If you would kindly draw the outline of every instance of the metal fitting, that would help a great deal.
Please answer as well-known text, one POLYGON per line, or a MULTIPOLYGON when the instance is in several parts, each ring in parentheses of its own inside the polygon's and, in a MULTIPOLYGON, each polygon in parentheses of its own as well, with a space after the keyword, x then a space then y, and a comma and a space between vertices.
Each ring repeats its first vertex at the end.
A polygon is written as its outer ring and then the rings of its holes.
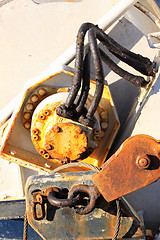
POLYGON ((33 128, 32 133, 36 135, 39 134, 39 129, 34 129, 33 128))
POLYGON ((39 117, 41 120, 45 120, 46 118, 47 117, 43 114, 40 114, 39 117))
POLYGON ((33 138, 36 142, 37 141, 39 140, 39 136, 35 134, 34 133, 33 138))
POLYGON ((26 108, 28 111, 32 111, 34 107, 32 103, 28 103, 26 106, 26 108))
POLYGON ((44 158, 49 159, 50 157, 51 156, 47 153, 45 153, 44 156, 44 158))
POLYGON ((141 157, 139 155, 136 161, 137 166, 141 169, 147 169, 149 167, 150 163, 150 160, 147 156, 141 157))
POLYGON ((43 88, 42 88, 40 89, 39 89, 38 93, 41 97, 42 96, 46 95, 47 91, 43 88))
POLYGON ((26 122, 24 125, 24 126, 26 129, 30 129, 31 125, 30 122, 26 122))
POLYGON ((31 113, 27 112, 26 111, 23 115, 23 117, 26 121, 27 120, 31 119, 31 113))
POLYGON ((39 99, 38 95, 37 94, 33 94, 30 99, 32 103, 33 102, 34 103, 38 101, 39 99))
POLYGON ((102 129, 106 129, 108 127, 108 123, 104 121, 101 122, 101 127, 102 129))
POLYGON ((39 151, 41 155, 43 155, 47 152, 43 149, 39 149, 41 150, 39 151))
POLYGON ((108 119, 108 112, 106 111, 102 112, 101 111, 100 117, 104 120, 108 119))
POLYGON ((49 110, 45 110, 44 113, 45 116, 49 116, 50 115, 50 111, 49 110))
POLYGON ((52 149, 54 147, 50 144, 49 144, 45 146, 46 150, 48 150, 48 151, 52 149))

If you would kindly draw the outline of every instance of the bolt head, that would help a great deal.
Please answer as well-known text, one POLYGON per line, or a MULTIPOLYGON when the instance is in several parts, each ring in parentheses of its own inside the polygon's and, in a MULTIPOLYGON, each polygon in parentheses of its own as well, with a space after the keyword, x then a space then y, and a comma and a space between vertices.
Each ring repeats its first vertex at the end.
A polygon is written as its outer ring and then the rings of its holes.
POLYGON ((144 169, 148 168, 150 164, 150 159, 146 156, 144 157, 138 157, 136 161, 136 163, 139 168, 144 169))
POLYGON ((56 125, 51 129, 56 133, 60 132, 60 127, 56 125))

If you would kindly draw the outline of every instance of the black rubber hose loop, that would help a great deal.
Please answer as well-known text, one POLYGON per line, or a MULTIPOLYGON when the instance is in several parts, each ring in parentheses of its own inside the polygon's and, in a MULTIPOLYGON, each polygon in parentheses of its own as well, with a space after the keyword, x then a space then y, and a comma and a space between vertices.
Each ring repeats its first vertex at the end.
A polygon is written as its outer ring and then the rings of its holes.
POLYGON ((76 111, 78 115, 79 116, 80 116, 84 110, 84 108, 88 95, 90 87, 90 56, 89 47, 87 50, 87 53, 84 59, 83 70, 84 68, 83 75, 83 82, 82 86, 81 93, 76 103, 76 111))
POLYGON ((154 76, 155 74, 153 67, 153 63, 150 60, 150 59, 139 54, 134 53, 125 48, 119 44, 105 33, 105 32, 98 27, 96 27, 97 29, 97 37, 100 42, 105 46, 106 46, 109 51, 122 61, 124 62, 138 71, 145 75, 150 76, 154 76))
POLYGON ((141 76, 137 76, 130 73, 124 70, 117 65, 109 58, 105 52, 99 48, 100 53, 103 61, 109 68, 121 77, 135 85, 137 87, 144 87, 149 83, 141 76))
POLYGON ((83 69, 83 65, 84 47, 84 40, 86 33, 90 28, 94 26, 94 24, 90 23, 86 23, 82 24, 78 32, 76 44, 76 49, 75 66, 75 70, 72 87, 70 91, 67 99, 65 103, 65 106, 68 108, 72 106, 79 90, 81 86, 81 81, 83 69))
POLYGON ((88 32, 88 37, 90 48, 90 49, 93 59, 94 66, 96 74, 96 88, 95 93, 87 113, 86 117, 89 119, 93 119, 94 114, 97 109, 98 106, 101 99, 102 93, 103 93, 104 83, 104 76, 102 63, 100 54, 96 39, 96 34, 97 28, 93 27, 95 28, 90 28, 88 32))

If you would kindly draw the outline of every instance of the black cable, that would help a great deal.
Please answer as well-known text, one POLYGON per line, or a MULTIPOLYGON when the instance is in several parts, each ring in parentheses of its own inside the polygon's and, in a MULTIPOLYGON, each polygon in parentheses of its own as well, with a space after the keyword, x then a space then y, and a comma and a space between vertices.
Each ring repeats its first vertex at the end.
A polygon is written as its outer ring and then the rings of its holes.
POLYGON ((83 74, 83 83, 80 96, 79 97, 76 103, 76 111, 78 116, 80 116, 84 110, 84 106, 86 102, 88 95, 90 87, 90 52, 88 47, 87 52, 87 53, 84 59, 83 68, 84 69, 83 74))
POLYGON ((121 77, 135 85, 137 87, 145 87, 148 83, 143 77, 134 75, 126 71, 121 68, 111 60, 103 50, 99 48, 99 49, 102 59, 107 66, 113 71, 121 77))

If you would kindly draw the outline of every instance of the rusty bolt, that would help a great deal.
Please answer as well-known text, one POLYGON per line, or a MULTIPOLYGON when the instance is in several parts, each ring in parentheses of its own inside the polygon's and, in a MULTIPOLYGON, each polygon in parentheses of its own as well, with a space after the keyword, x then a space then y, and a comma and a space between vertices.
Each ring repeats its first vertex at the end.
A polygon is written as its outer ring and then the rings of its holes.
POLYGON ((36 201, 40 203, 41 205, 43 203, 43 199, 41 195, 42 194, 37 194, 36 197, 36 201))
POLYGON ((39 134, 39 129, 34 129, 33 128, 32 133, 36 135, 39 134))
POLYGON ((26 129, 30 129, 31 125, 30 122, 26 122, 24 125, 24 126, 26 129))
POLYGON ((46 118, 47 117, 43 114, 39 115, 39 116, 41 120, 45 120, 46 118))
POLYGON ((28 111, 32 111, 34 107, 32 103, 28 103, 26 106, 26 108, 28 111))
POLYGON ((33 94, 30 99, 32 103, 33 102, 34 103, 38 101, 39 99, 38 95, 34 94, 33 94))
POLYGON ((138 156, 137 160, 136 161, 137 166, 142 169, 144 169, 148 168, 150 164, 150 160, 147 156, 143 157, 138 156))
POLYGON ((43 96, 47 93, 45 89, 43 88, 41 88, 38 92, 39 95, 42 96, 43 96))
POLYGON ((53 148, 51 144, 49 144, 45 146, 46 150, 51 150, 53 148))
POLYGON ((105 112, 101 112, 100 117, 105 120, 106 119, 108 119, 108 112, 104 111, 105 112))
POLYGON ((50 111, 49 110, 45 110, 44 113, 45 116, 49 116, 50 115, 50 111))
POLYGON ((75 131, 76 134, 81 134, 82 133, 82 129, 80 128, 76 128, 75 131))
POLYGON ((23 118, 27 120, 31 119, 31 113, 27 112, 26 111, 23 115, 23 118))
POLYGON ((40 149, 40 151, 39 151, 41 155, 44 155, 46 151, 44 149, 40 149))
POLYGON ((94 128, 93 131, 93 132, 95 135, 99 135, 100 134, 100 130, 98 128, 94 128))
POLYGON ((60 132, 60 127, 56 125, 54 126, 53 126, 52 130, 57 133, 60 132))
POLYGON ((51 156, 47 153, 45 153, 44 156, 44 158, 49 159, 50 157, 51 156))
POLYGON ((108 126, 107 122, 103 121, 102 120, 101 125, 102 129, 106 129, 108 126))
POLYGON ((36 142, 37 141, 39 140, 39 136, 35 134, 34 133, 33 138, 36 142))
POLYGON ((99 135, 94 135, 93 138, 95 141, 99 139, 99 135))

